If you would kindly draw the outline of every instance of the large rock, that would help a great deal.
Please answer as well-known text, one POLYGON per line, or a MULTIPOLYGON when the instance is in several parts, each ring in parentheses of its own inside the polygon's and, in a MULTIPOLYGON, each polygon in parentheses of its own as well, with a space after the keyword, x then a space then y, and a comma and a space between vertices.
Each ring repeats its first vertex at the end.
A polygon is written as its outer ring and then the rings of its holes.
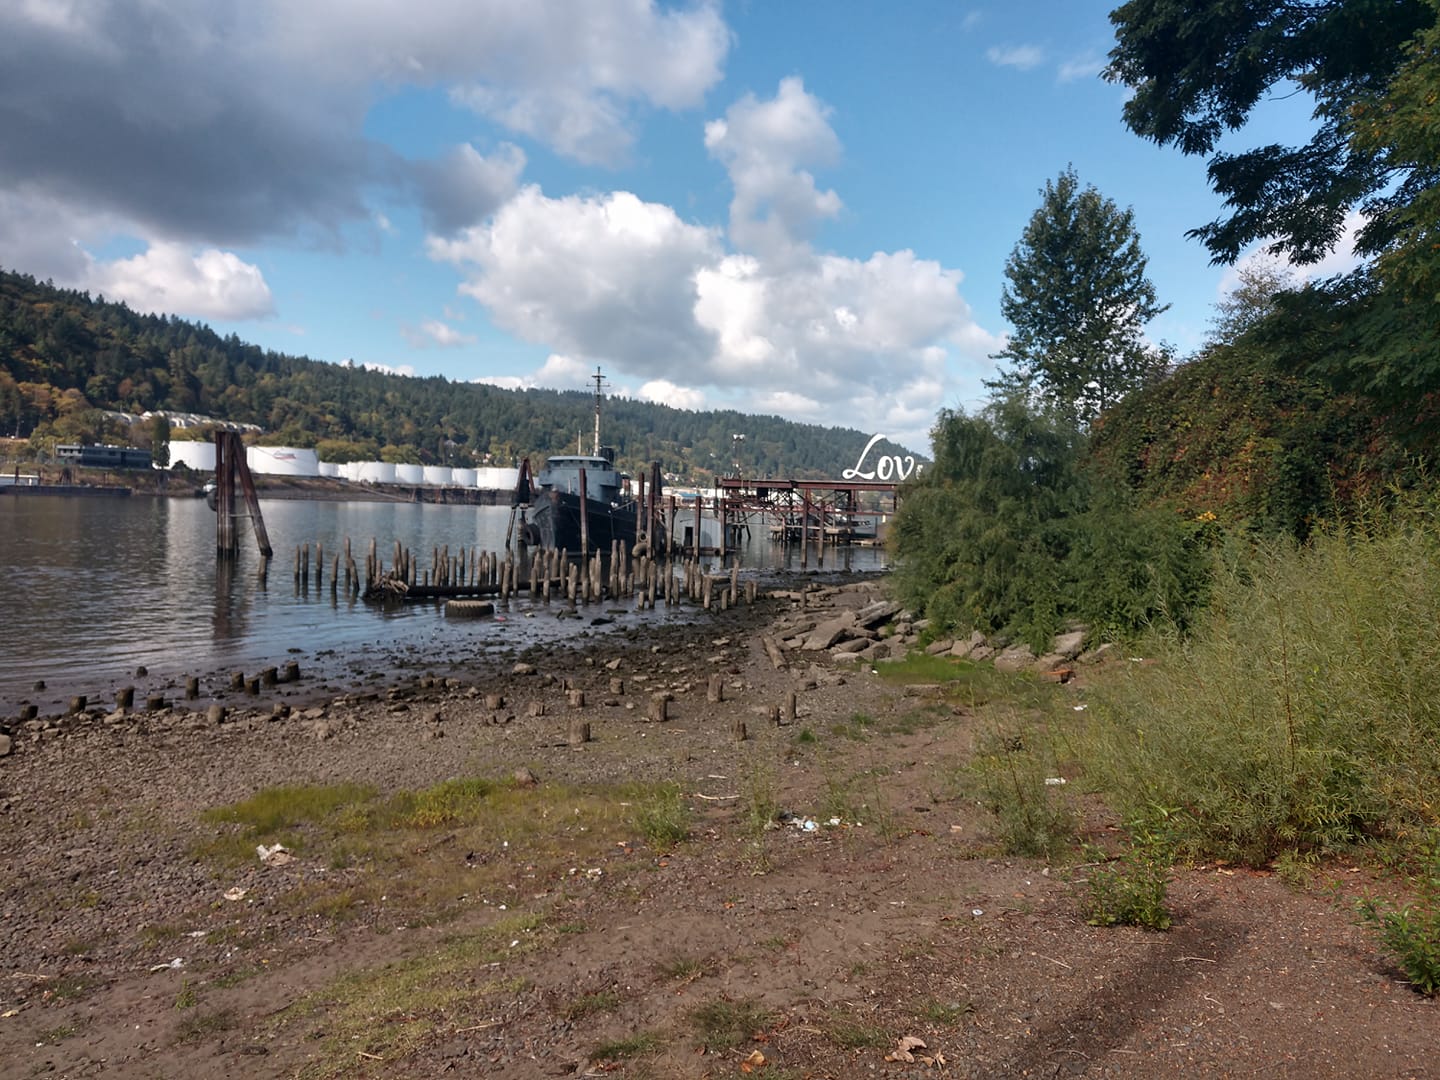
POLYGON ((818 625, 806 638, 801 648, 805 651, 822 651, 830 648, 837 643, 854 635, 854 625, 853 618, 847 615, 834 618, 818 625))
POLYGON ((1052 641, 1050 652, 1059 655, 1068 660, 1073 659, 1079 655, 1082 649, 1087 631, 1083 628, 1058 635, 1052 641))
POLYGON ((984 647, 986 639, 983 633, 976 629, 967 640, 955 642, 949 654, 950 656, 963 659, 967 658, 978 659, 974 655, 976 650, 984 647))
POLYGON ((0 733, 0 757, 7 756, 12 752, 13 746, 13 742, 11 736, 0 733))
POLYGON ((944 639, 933 642, 924 649, 927 655, 936 656, 949 653, 953 650, 955 643, 952 639, 944 639))
POLYGON ((1021 644, 1009 647, 1002 651, 994 660, 994 665, 997 670, 1008 672, 1018 672, 1032 667, 1036 659, 1034 652, 1028 645, 1021 644))
POLYGON ((882 600, 870 604, 859 609, 854 612, 855 625, 871 628, 878 626, 891 619, 902 610, 903 605, 897 602, 882 600))

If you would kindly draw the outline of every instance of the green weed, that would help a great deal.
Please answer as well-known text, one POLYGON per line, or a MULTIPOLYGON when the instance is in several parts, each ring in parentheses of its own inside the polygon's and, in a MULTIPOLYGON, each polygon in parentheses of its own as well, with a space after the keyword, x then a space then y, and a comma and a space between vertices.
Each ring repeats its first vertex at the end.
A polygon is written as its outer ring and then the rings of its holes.
POLYGON ((688 1018, 694 1026, 694 1041, 697 1046, 710 1050, 736 1047, 748 1041, 756 1034, 764 1031, 772 1021, 771 1013, 754 999, 735 1000, 723 998, 705 1004, 690 1011, 688 1018))
POLYGON ((1358 900, 1357 911, 1362 921, 1376 931, 1387 950, 1396 958, 1412 987, 1426 996, 1435 996, 1440 990, 1440 832, 1431 831, 1424 845, 1425 868, 1410 881, 1418 895, 1418 900, 1397 909, 1369 897, 1358 900))
POLYGON ((1132 842, 1120 859, 1109 865, 1095 869, 1089 876, 1080 905, 1088 923, 1099 926, 1130 925, 1158 931, 1168 930, 1172 919, 1167 903, 1173 853, 1173 847, 1164 830, 1136 824, 1132 827, 1132 842))
POLYGON ((652 848, 663 851, 671 849, 689 838, 693 812, 677 784, 650 785, 635 791, 630 810, 630 820, 652 848))
POLYGON ((633 1058, 654 1055, 663 1045, 663 1037, 657 1032, 640 1032, 622 1039, 599 1044, 591 1051, 590 1060, 594 1062, 620 1061, 633 1058))

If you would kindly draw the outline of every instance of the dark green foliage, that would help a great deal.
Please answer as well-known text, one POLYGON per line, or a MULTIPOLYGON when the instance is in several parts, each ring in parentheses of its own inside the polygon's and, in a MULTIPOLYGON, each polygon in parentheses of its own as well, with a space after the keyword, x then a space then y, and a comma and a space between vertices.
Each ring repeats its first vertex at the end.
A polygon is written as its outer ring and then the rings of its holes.
MULTIPOLYGON (((1406 188, 1404 167, 1373 149, 1351 143, 1347 128, 1353 107, 1384 91, 1408 56, 1406 44, 1436 22, 1436 7, 1430 0, 1324 0, 1305 4, 1266 0, 1128 0, 1111 13, 1117 40, 1106 75, 1133 90, 1124 108, 1125 123, 1137 134, 1189 154, 1210 155, 1224 133, 1240 129, 1263 98, 1293 82, 1303 88, 1315 103, 1316 131, 1308 144, 1298 147, 1270 145, 1235 154, 1214 154, 1208 167, 1213 188, 1224 197, 1231 216, 1194 230, 1218 261, 1233 262, 1250 243, 1274 238, 1274 250, 1285 251, 1300 263, 1319 261, 1336 242, 1348 210, 1373 196, 1385 196, 1399 175, 1406 188)), ((1362 234, 1363 250, 1380 251, 1394 234, 1393 223, 1373 217, 1362 234)), ((1433 186, 1433 173, 1420 186, 1433 186)))
POLYGON ((1192 230, 1219 262, 1233 261, 1257 241, 1301 264, 1318 262, 1335 247, 1353 210, 1361 211, 1355 250, 1375 261, 1352 273, 1288 297, 1270 326, 1275 339, 1297 346, 1281 348, 1283 369, 1321 378, 1342 392, 1365 395, 1413 429, 1433 430, 1440 371, 1440 132, 1434 121, 1440 84, 1440 4, 1433 0, 1319 0, 1307 4, 1252 0, 1130 0, 1111 13, 1118 35, 1107 76, 1134 91, 1125 108, 1125 121, 1136 133, 1193 154, 1212 154, 1222 134, 1241 127, 1264 97, 1297 84, 1314 103, 1315 134, 1304 146, 1265 145, 1235 154, 1214 153, 1208 166, 1212 187, 1225 198, 1228 216, 1192 230))
POLYGON ((1172 919, 1167 902, 1174 850, 1163 826, 1159 828, 1143 823, 1134 823, 1131 827, 1130 844, 1118 860, 1095 869, 1088 878, 1080 905, 1088 923, 1099 926, 1125 925, 1160 931, 1170 929, 1172 919))
MULTIPOLYGON (((593 398, 587 391, 511 390, 437 377, 411 378, 269 352, 178 318, 137 314, 126 307, 35 282, 31 277, 0 271, 0 433, 65 441, 127 441, 133 433, 102 416, 100 410, 193 412, 264 428, 266 442, 317 447, 325 461, 374 459, 452 465, 513 464, 519 457, 574 449, 577 433, 592 430, 593 398)), ((623 467, 639 470, 658 460, 664 472, 704 481, 731 468, 737 432, 746 434, 740 464, 745 476, 832 477, 857 460, 869 437, 865 433, 726 411, 700 413, 623 398, 606 401, 604 435, 623 467)), ((905 454, 901 447, 882 441, 872 454, 905 454)))
POLYGON ((1407 475, 1411 465, 1404 446, 1388 433, 1385 419, 1355 396, 1335 395, 1321 379, 1283 370, 1276 356, 1283 343, 1266 345, 1258 330, 1237 344, 1215 345, 1156 384, 1120 403, 1092 431, 1092 453, 1098 473, 1129 488, 1141 505, 1170 508, 1183 517, 1264 533, 1305 537, 1322 519, 1353 512, 1356 506, 1407 475))
POLYGON ((1368 896, 1357 903, 1357 910, 1362 922, 1374 929, 1385 946, 1396 959, 1415 990, 1429 997, 1440 993, 1440 836, 1432 832, 1420 852, 1425 864, 1420 874, 1411 881, 1418 895, 1417 901, 1395 909, 1368 896))
POLYGON ((1358 527, 1317 530, 1303 546, 1287 539, 1224 545, 1216 569, 1209 608, 1185 638, 1155 638, 1143 646, 1154 665, 1134 666, 1092 690, 1085 717, 1090 726, 1081 755, 1086 776, 1124 817, 1140 817, 1156 806, 1184 808, 1167 823, 1172 837, 1186 854, 1265 865, 1283 852, 1336 852, 1377 837, 1403 837, 1434 823, 1433 794, 1440 763, 1440 707, 1431 685, 1440 657, 1434 627, 1440 619, 1440 556, 1434 503, 1419 505, 1358 527))
POLYGON ((1065 622, 1078 619, 1107 632, 1132 633, 1161 615, 1182 623, 1203 595, 1206 570, 1202 527, 1166 512, 1138 509, 1120 487, 1083 469, 1086 438, 1072 422, 1052 414, 1034 412, 1018 397, 997 400, 977 415, 943 411, 932 434, 937 462, 907 492, 894 526, 897 592, 944 628, 999 633, 1024 640, 1041 652, 1065 622))
POLYGON ((1072 167, 1044 187, 1042 200, 1007 262, 1000 310, 1013 329, 1005 350, 994 357, 1013 363, 996 386, 1034 394, 1049 407, 1086 424, 1165 367, 1167 353, 1144 342, 1143 326, 1164 310, 1148 277, 1131 210, 1122 211, 1090 185, 1082 189, 1072 167))

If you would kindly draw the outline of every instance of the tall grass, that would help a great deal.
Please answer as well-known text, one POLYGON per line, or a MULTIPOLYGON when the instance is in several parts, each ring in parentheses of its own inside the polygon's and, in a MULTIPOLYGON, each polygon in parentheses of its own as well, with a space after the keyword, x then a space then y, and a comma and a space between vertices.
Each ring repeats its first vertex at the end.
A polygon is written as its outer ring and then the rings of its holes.
POLYGON ((1435 790, 1440 774, 1440 694, 1435 693, 1440 661, 1440 543, 1430 521, 1415 513, 1388 522, 1324 531, 1303 547, 1279 541, 1226 550, 1219 561, 1209 610, 1189 639, 1154 640, 1148 647, 1159 661, 1095 689, 1087 716, 1093 720, 1084 749, 1086 770, 1126 817, 1142 820, 1160 810, 1167 814, 1183 850, 1263 864, 1283 851, 1327 851, 1379 836, 1397 836, 1436 823, 1435 790))

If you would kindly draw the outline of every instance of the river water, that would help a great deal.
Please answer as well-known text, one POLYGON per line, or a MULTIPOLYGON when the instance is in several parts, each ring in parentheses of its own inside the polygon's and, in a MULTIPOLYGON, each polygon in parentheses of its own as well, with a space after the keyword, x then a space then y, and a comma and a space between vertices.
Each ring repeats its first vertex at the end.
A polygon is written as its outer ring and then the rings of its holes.
MULTIPOLYGON (((396 540, 412 549, 422 568, 429 565, 431 548, 502 550, 510 509, 421 503, 261 500, 261 511, 275 555, 263 584, 253 537, 241 522, 242 551, 236 560, 216 563, 214 514, 201 499, 0 496, 0 717, 14 714, 21 703, 32 702, 48 713, 79 692, 108 705, 117 686, 136 685, 138 694, 173 686, 186 675, 202 676, 206 696, 232 671, 254 672, 296 658, 306 672, 357 673, 385 664, 397 650, 455 658, 575 633, 574 622, 542 617, 544 608, 522 599, 495 619, 447 620, 436 602, 381 606, 330 594, 329 565, 348 537, 360 568, 372 537, 388 566, 396 540), (326 578, 322 587, 300 588, 293 579, 294 551, 299 544, 323 544, 326 578)), ((743 575, 800 569, 799 550, 771 544, 764 528, 755 530, 739 557, 743 575)), ((883 569, 883 552, 863 548, 825 552, 825 568, 883 569)), ((689 609, 628 613, 616 620, 689 618, 689 609)))

